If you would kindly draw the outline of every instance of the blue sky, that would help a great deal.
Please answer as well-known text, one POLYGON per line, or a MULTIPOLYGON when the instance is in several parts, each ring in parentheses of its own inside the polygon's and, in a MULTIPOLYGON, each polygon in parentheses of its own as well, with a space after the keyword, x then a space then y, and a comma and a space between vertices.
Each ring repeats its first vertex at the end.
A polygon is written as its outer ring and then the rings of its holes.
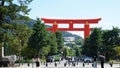
MULTIPOLYGON (((80 19, 97 18, 102 18, 102 20, 97 24, 92 25, 89 27, 101 27, 103 29, 112 29, 113 26, 118 27, 120 27, 119 22, 120 24, 120 7, 119 9, 120 5, 120 0, 33 0, 31 4, 29 5, 29 8, 33 9, 30 12, 29 16, 34 19, 43 17, 48 18, 65 18, 76 19, 80 19)), ((79 31, 75 31, 71 33, 77 34, 83 37, 83 32, 79 31)))

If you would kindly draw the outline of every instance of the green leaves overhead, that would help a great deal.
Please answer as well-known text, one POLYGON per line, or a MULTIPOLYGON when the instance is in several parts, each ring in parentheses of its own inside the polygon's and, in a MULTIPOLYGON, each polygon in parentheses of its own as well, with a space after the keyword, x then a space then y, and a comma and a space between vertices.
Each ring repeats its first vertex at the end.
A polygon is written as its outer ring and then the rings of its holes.
POLYGON ((22 15, 25 16, 25 14, 28 14, 30 10, 28 7, 28 4, 30 4, 32 2, 32 0, 17 0, 15 3, 14 0, 2 0, 0 1, 0 23, 4 23, 6 22, 9 23, 8 21, 5 21, 9 19, 6 19, 8 16, 10 20, 12 20, 12 21, 20 20, 20 19, 25 20, 25 19, 22 18, 19 18, 19 15, 22 15), (18 2, 18 3, 17 3, 18 2), (19 18, 19 19, 18 18, 19 18))
POLYGON ((38 18, 36 22, 33 26, 33 33, 29 39, 28 46, 28 47, 36 49, 36 55, 40 55, 40 51, 43 47, 49 45, 47 44, 48 40, 47 38, 49 37, 47 37, 48 35, 47 36, 48 33, 45 27, 44 23, 42 23, 42 20, 41 22, 38 18))
POLYGON ((63 51, 64 44, 63 41, 62 32, 58 31, 54 34, 56 34, 57 41, 58 51, 61 52, 63 51))
POLYGON ((86 37, 85 44, 83 47, 83 52, 82 50, 83 54, 85 54, 89 56, 96 56, 100 54, 104 55, 105 56, 107 61, 110 59, 115 58, 118 54, 116 53, 120 53, 117 51, 120 49, 116 48, 120 46, 120 41, 119 43, 120 37, 120 29, 116 28, 118 27, 113 27, 113 29, 111 30, 102 30, 99 28, 94 28, 94 29, 91 33, 91 34, 87 39, 86 37))

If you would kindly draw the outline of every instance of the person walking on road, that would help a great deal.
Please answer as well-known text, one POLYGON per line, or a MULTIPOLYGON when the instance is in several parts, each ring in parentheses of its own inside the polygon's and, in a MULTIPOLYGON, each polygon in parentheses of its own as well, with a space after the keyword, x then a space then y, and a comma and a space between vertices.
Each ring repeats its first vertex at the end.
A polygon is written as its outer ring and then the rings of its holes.
POLYGON ((36 68, 39 68, 40 66, 40 60, 38 56, 36 59, 36 68))
POLYGON ((94 68, 97 68, 97 57, 95 55, 93 64, 94 68))
POLYGON ((104 63, 105 57, 106 56, 102 55, 97 56, 100 58, 101 64, 101 68, 104 68, 104 63))
POLYGON ((104 59, 101 59, 101 68, 104 68, 104 59))
POLYGON ((36 59, 32 58, 32 68, 34 68, 34 64, 35 60, 36 59))

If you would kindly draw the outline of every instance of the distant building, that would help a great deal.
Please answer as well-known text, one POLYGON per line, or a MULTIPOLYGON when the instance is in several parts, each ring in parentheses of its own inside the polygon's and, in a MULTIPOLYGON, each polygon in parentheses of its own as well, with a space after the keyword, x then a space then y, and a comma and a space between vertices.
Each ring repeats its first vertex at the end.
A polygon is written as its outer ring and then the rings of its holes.
POLYGON ((64 41, 67 42, 73 42, 75 39, 75 37, 64 37, 64 41))
POLYGON ((68 46, 64 46, 64 48, 66 48, 70 49, 72 48, 68 46))
POLYGON ((70 44, 68 43, 75 44, 74 39, 75 41, 75 37, 64 37, 64 44, 70 44))

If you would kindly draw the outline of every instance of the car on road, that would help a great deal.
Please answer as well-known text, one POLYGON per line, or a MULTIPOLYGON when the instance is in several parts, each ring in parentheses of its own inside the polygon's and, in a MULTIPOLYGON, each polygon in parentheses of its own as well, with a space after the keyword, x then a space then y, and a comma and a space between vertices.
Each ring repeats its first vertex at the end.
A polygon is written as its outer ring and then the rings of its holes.
POLYGON ((10 62, 8 58, 4 58, 0 57, 0 67, 8 67, 10 64, 10 62))
POLYGON ((46 62, 54 62, 54 60, 53 56, 49 56, 46 58, 46 62))
POLYGON ((85 64, 87 62, 93 62, 93 59, 89 57, 87 57, 85 58, 84 59, 85 64))

